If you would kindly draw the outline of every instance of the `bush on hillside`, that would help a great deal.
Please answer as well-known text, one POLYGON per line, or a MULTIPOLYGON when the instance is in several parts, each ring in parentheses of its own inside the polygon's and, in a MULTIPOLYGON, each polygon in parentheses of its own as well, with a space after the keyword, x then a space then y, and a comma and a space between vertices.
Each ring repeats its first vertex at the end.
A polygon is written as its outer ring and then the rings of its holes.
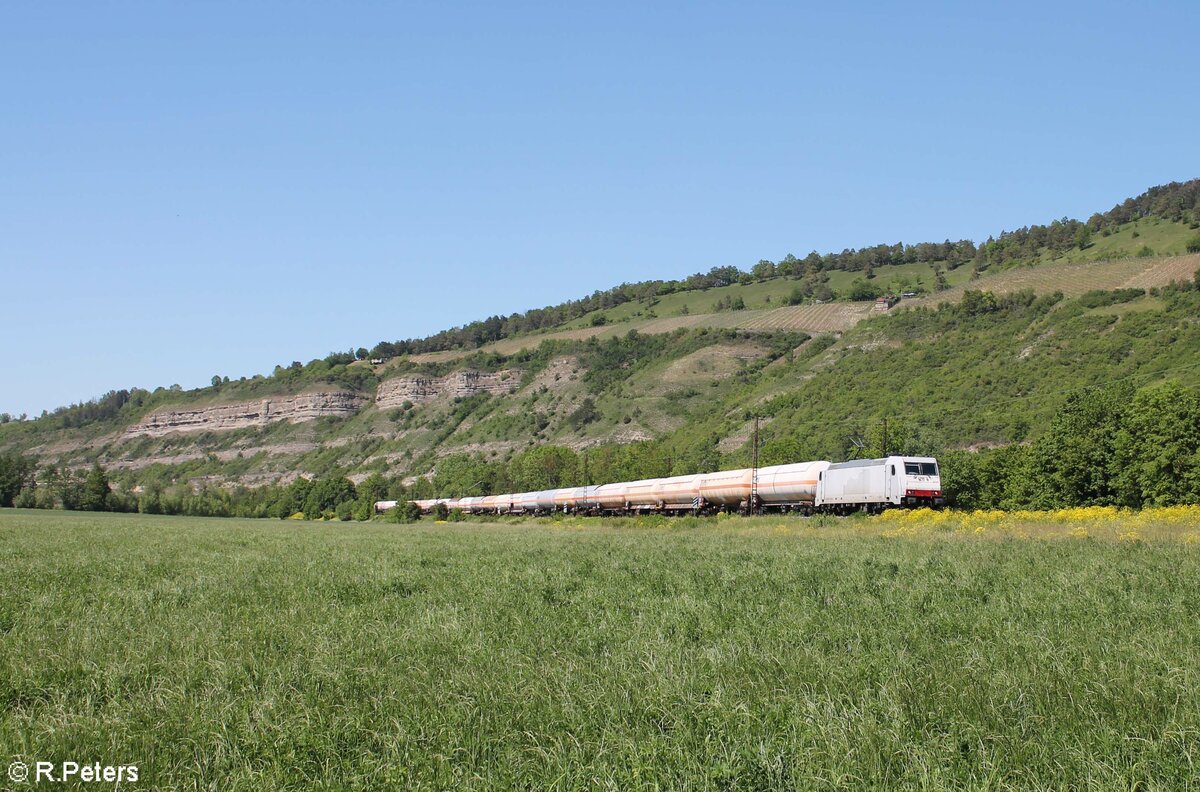
POLYGON ((1095 308, 1128 302, 1141 297, 1146 293, 1144 289, 1136 288, 1127 288, 1108 291, 1102 290, 1095 290, 1087 292, 1079 298, 1079 302, 1087 308, 1095 308))

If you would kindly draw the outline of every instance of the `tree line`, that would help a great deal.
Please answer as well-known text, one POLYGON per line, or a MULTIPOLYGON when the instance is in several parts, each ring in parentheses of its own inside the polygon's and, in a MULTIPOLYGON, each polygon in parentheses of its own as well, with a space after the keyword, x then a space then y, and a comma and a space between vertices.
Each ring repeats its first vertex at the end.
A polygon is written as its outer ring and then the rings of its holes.
MULTIPOLYGON (((373 516, 375 501, 388 499, 403 500, 422 496, 413 487, 407 487, 397 478, 374 473, 357 485, 340 472, 319 478, 299 477, 287 484, 224 487, 186 481, 166 486, 156 483, 124 490, 113 488, 108 470, 96 462, 87 473, 51 464, 40 468, 33 461, 19 454, 10 452, 0 455, 0 507, 6 507, 218 517, 285 518, 367 520, 373 516)), ((430 484, 425 479, 423 491, 428 492, 430 484)))
POLYGON ((657 280, 622 284, 577 300, 506 316, 497 315, 425 337, 378 343, 370 352, 370 357, 383 358, 461 348, 476 348, 502 339, 564 324, 597 310, 609 309, 634 300, 648 301, 680 291, 701 290, 780 277, 808 280, 807 295, 814 295, 821 287, 820 273, 836 270, 863 272, 869 280, 877 267, 916 263, 937 263, 950 270, 971 262, 979 270, 1037 257, 1046 251, 1058 255, 1074 247, 1087 247, 1092 236, 1137 219, 1155 217, 1177 222, 1200 223, 1200 179, 1153 187, 1138 197, 1128 199, 1106 212, 1093 214, 1086 222, 1064 219, 1001 233, 978 246, 970 240, 884 244, 821 254, 815 251, 800 259, 789 253, 777 262, 761 259, 747 271, 733 266, 717 267, 676 280, 657 280))
POLYGON ((1002 266, 1012 262, 1033 259, 1046 252, 1061 254, 1073 248, 1087 248, 1094 234, 1105 235, 1117 227, 1141 219, 1155 217, 1174 222, 1184 222, 1194 225, 1200 221, 1200 179, 1181 183, 1177 182, 1153 187, 1138 197, 1128 199, 1106 212, 1093 214, 1086 222, 1064 218, 1045 225, 1035 225, 1001 233, 998 237, 990 238, 978 247, 975 267, 980 270, 996 265, 1002 266))
POLYGON ((1082 391, 1069 398, 1045 433, 1032 442, 973 453, 954 451, 943 454, 944 486, 959 508, 1042 509, 1100 505, 1134 508, 1200 503, 1200 398, 1195 391, 1170 381, 1156 386, 1138 389, 1126 383, 1082 391))
MULTIPOLYGON (((1124 383, 1081 390, 1068 398, 1046 431, 1034 441, 978 451, 940 448, 918 428, 896 420, 888 429, 886 450, 881 428, 868 430, 861 454, 936 455, 942 462, 943 487, 951 506, 959 508, 1042 509, 1105 505, 1133 508, 1200 503, 1200 394, 1175 382, 1140 388, 1124 383)), ((340 472, 316 479, 301 477, 288 484, 256 487, 152 486, 136 492, 113 491, 104 468, 97 463, 85 474, 52 466, 39 470, 33 462, 15 453, 0 455, 0 506, 188 515, 363 520, 373 517, 375 501, 474 496, 528 491, 719 470, 728 460, 722 460, 715 436, 681 449, 672 448, 659 441, 604 445, 582 452, 555 445, 534 446, 502 461, 459 452, 440 459, 433 474, 406 485, 400 479, 375 472, 357 485, 340 472)))

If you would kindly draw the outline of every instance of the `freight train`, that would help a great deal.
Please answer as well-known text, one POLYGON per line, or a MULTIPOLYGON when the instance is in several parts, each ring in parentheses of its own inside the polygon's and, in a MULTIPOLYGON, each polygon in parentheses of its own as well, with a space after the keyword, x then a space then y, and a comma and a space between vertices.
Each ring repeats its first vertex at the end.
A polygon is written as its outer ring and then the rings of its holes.
MULTIPOLYGON (((753 513, 764 510, 844 514, 857 511, 878 512, 891 507, 940 507, 945 504, 937 459, 930 457, 893 456, 836 463, 816 461, 642 480, 499 495, 414 500, 424 513, 432 512, 438 504, 470 514, 538 514, 565 513, 604 515, 645 513, 706 514, 721 512, 753 513)), ((385 511, 397 505, 396 501, 377 501, 376 511, 385 511)))

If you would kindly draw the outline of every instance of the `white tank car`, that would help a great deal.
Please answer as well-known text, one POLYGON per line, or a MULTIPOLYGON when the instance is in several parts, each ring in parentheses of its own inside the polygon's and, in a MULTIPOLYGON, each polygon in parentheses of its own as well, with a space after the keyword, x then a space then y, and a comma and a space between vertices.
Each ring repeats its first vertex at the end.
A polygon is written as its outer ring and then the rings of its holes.
POLYGON ((485 498, 478 496, 462 497, 458 500, 457 507, 463 511, 469 513, 475 513, 481 511, 482 502, 485 498))
POLYGON ((662 479, 649 479, 630 482, 625 485, 625 499, 630 508, 643 510, 656 508, 658 504, 655 489, 662 479))
POLYGON ((494 506, 496 513, 503 514, 511 512, 513 508, 513 494, 502 494, 495 496, 494 506))
POLYGON ((557 510, 570 512, 585 510, 595 505, 594 492, 595 486, 559 489, 555 491, 555 506, 557 510))
POLYGON ((527 493, 518 493, 513 495, 512 508, 513 512, 532 512, 537 510, 537 492, 529 492, 527 493))
POLYGON ((699 494, 705 503, 726 506, 734 506, 749 502, 752 486, 752 469, 742 469, 702 474, 699 486, 699 494))
POLYGON ((624 482, 600 485, 595 488, 593 495, 599 508, 606 510, 623 510, 626 506, 625 494, 628 484, 624 482))
POLYGON ((556 490, 545 490, 534 493, 536 506, 536 511, 550 512, 555 510, 555 498, 556 490))
POLYGON ((693 474, 659 479, 654 491, 659 507, 670 511, 695 510, 700 509, 700 484, 702 476, 698 474, 693 474))
POLYGON ((794 507, 810 508, 815 502, 819 477, 831 464, 826 461, 815 461, 762 467, 757 470, 757 495, 763 506, 794 507))
POLYGON ((834 511, 857 508, 878 509, 888 505, 931 506, 944 506, 938 463, 933 457, 906 457, 892 456, 880 459, 856 460, 829 465, 819 476, 815 504, 820 509, 834 511))

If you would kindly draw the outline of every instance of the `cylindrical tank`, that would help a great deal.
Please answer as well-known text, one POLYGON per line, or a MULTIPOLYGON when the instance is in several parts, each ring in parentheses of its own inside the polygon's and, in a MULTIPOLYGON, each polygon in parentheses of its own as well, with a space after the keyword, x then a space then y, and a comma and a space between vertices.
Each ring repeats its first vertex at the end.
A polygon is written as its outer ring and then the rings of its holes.
POLYGON ((829 461, 814 461, 764 467, 758 470, 757 494, 764 504, 792 504, 797 503, 810 504, 814 501, 820 473, 829 467, 829 461))
POLYGON ((702 475, 699 487, 701 497, 708 503, 726 506, 739 504, 748 501, 751 493, 752 470, 748 468, 728 471, 721 471, 702 475))
POLYGON ((626 483, 625 494, 625 499, 632 508, 655 508, 658 504, 658 499, 655 493, 655 488, 662 479, 650 479, 626 483))
POLYGON ((513 495, 513 511, 533 512, 537 509, 537 492, 527 492, 525 493, 518 493, 513 495))
POLYGON ((536 503, 536 508, 540 511, 553 511, 555 504, 555 496, 556 490, 550 490, 548 489, 535 493, 536 503))
POLYGON ((554 490, 554 507, 560 511, 578 511, 591 508, 596 505, 595 498, 595 485, 587 487, 569 487, 564 490, 554 490))
POLYGON ((592 494, 599 507, 605 509, 624 509, 626 504, 625 496, 627 483, 620 482, 607 484, 597 486, 592 494))
POLYGON ((695 474, 659 479, 655 491, 656 498, 666 509, 689 509, 697 506, 701 476, 695 474))
POLYGON ((562 511, 573 511, 582 508, 589 488, 587 487, 573 487, 555 490, 555 509, 562 511))

